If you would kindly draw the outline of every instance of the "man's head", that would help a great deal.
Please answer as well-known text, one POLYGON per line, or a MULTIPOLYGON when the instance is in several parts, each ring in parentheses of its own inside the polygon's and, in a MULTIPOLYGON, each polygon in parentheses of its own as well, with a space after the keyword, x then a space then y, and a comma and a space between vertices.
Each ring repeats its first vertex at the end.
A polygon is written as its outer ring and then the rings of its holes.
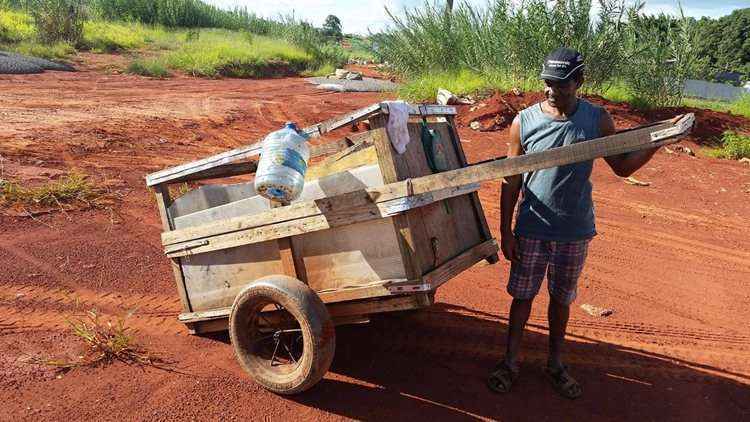
POLYGON ((548 103, 554 107, 563 109, 567 108, 575 103, 576 95, 577 91, 583 83, 583 72, 584 66, 582 54, 574 50, 566 48, 558 48, 550 53, 545 59, 540 77, 545 82, 545 96, 547 97, 548 103))

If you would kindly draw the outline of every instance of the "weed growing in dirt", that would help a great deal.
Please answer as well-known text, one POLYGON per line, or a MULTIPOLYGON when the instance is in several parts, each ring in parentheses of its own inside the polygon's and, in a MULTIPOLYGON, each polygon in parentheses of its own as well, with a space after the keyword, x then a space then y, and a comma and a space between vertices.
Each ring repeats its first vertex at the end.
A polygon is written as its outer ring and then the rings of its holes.
POLYGON ((148 353, 135 343, 136 331, 126 324, 126 319, 132 315, 132 311, 123 317, 119 317, 116 321, 108 320, 103 320, 96 310, 89 310, 82 315, 66 319, 67 323, 74 335, 84 341, 87 347, 83 355, 79 356, 79 360, 53 359, 35 359, 34 363, 43 364, 65 370, 79 367, 104 365, 116 361, 120 361, 128 364, 155 365, 164 361, 148 353))
POLYGON ((127 71, 128 73, 151 77, 162 78, 167 78, 171 76, 171 74, 161 61, 150 59, 139 59, 134 61, 128 66, 127 71))
POLYGON ((15 182, 4 180, 0 180, 0 203, 12 204, 17 203, 29 205, 54 206, 61 206, 65 203, 70 203, 78 201, 90 204, 98 198, 99 194, 95 188, 87 181, 87 177, 81 173, 73 172, 68 175, 63 177, 59 180, 41 186, 33 187, 24 187, 15 182))
POLYGON ((732 159, 736 160, 744 158, 750 158, 750 136, 731 131, 725 131, 720 139, 721 147, 707 151, 708 155, 712 156, 716 158, 732 159))

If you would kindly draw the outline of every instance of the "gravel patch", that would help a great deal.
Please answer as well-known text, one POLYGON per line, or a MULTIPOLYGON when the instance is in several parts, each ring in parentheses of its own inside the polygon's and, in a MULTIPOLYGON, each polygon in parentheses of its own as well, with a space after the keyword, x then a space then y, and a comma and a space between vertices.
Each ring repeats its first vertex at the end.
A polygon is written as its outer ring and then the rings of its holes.
POLYGON ((394 91, 398 88, 398 84, 385 80, 364 77, 362 80, 347 80, 322 77, 307 78, 308 82, 318 85, 318 88, 342 92, 383 92, 394 91))
POLYGON ((72 66, 62 63, 58 63, 50 60, 34 57, 26 56, 11 52, 0 51, 0 74, 26 74, 41 73, 45 70, 62 71, 76 71, 72 66))

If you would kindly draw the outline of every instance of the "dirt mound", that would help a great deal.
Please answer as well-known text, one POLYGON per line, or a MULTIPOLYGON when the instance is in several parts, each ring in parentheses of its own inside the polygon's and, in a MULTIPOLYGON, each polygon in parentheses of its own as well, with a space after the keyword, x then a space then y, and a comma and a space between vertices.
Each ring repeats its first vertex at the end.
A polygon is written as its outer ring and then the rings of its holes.
POLYGON ((500 93, 498 92, 489 98, 470 106, 460 106, 459 111, 458 122, 460 126, 470 127, 473 122, 478 122, 478 131, 497 131, 509 127, 518 112, 544 99, 543 93, 537 92, 527 92, 529 93, 516 92, 500 93))

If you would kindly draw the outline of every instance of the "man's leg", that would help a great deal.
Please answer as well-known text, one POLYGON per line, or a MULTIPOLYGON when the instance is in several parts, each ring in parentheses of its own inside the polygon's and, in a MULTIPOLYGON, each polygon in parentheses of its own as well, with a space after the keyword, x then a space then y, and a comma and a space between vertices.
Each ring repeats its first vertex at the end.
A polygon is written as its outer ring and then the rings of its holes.
POLYGON ((531 311, 533 299, 513 299, 510 309, 509 322, 505 360, 509 367, 514 370, 518 370, 518 359, 523 332, 531 311))
POLYGON ((510 308, 508 334, 505 361, 512 369, 517 370, 519 354, 524 330, 530 314, 534 298, 538 292, 547 269, 549 257, 547 242, 519 237, 518 242, 520 253, 520 261, 512 263, 507 292, 514 298, 510 308))
POLYGON ((549 256, 546 242, 518 237, 518 243, 520 260, 512 262, 507 291, 513 298, 510 310, 508 336, 506 355, 495 367, 490 373, 487 381, 489 388, 498 393, 508 393, 518 375, 518 361, 521 342, 525 325, 528 320, 534 298, 537 294, 546 271, 549 256))
POLYGON ((563 367, 562 358, 562 348, 569 318, 569 305, 562 303, 551 297, 548 308, 549 336, 549 351, 548 366, 553 369, 558 369, 563 367))
POLYGON ((564 243, 550 242, 550 261, 548 269, 548 285, 550 296, 550 301, 548 309, 549 333, 549 352, 548 363, 546 371, 550 377, 555 388, 561 395, 571 399, 579 397, 582 393, 582 389, 579 383, 569 375, 565 366, 562 361, 562 352, 569 316, 569 307, 576 297, 577 293, 577 282, 583 268, 587 254, 589 240, 564 243))

